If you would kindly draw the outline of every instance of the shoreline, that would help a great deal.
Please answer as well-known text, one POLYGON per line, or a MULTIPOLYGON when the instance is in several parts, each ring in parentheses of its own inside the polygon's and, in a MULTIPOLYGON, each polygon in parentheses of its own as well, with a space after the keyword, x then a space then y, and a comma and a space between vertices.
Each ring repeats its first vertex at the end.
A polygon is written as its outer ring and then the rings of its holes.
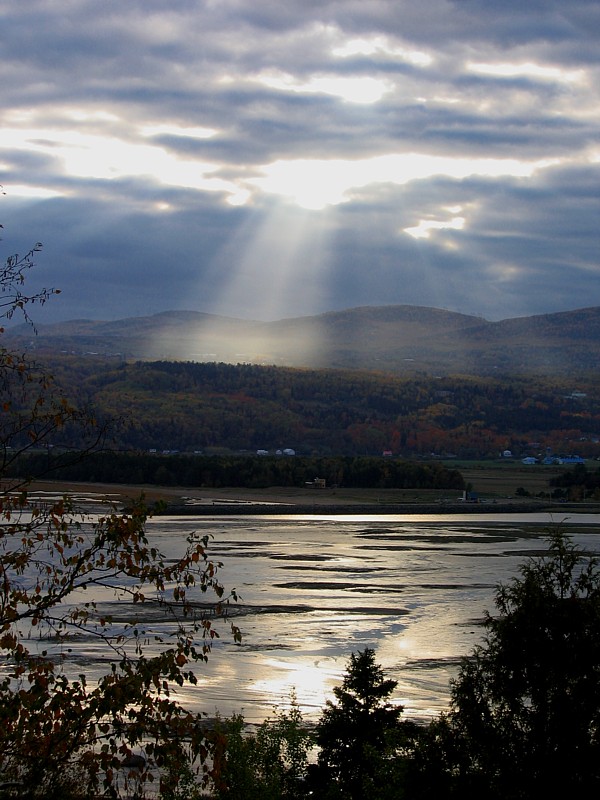
POLYGON ((540 513, 573 513, 600 514, 600 502, 554 502, 547 498, 485 497, 476 502, 440 497, 405 499, 399 490, 355 489, 340 488, 322 491, 296 487, 271 487, 263 489, 253 489, 232 487, 200 488, 126 484, 91 483, 68 481, 37 480, 27 487, 30 495, 51 496, 70 495, 75 502, 97 503, 107 501, 127 508, 141 498, 150 508, 157 503, 163 506, 154 511, 154 515, 195 516, 219 516, 262 515, 266 516, 327 515, 382 515, 540 513))
POLYGON ((347 504, 292 504, 243 501, 237 502, 233 501, 225 504, 205 504, 167 505, 163 511, 158 512, 157 516, 165 515, 182 516, 288 516, 307 515, 311 516, 384 515, 395 516, 400 515, 463 514, 552 513, 556 511, 592 514, 600 512, 600 506, 596 504, 558 504, 491 501, 485 502, 436 503, 366 504, 357 503, 347 504))

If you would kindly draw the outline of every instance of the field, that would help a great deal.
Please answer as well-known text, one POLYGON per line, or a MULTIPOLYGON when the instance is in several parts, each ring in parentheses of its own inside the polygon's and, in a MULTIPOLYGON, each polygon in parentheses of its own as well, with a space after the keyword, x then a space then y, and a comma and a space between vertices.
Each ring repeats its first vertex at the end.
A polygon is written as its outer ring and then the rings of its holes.
MULTIPOLYGON (((37 481, 29 488, 40 493, 58 492, 80 496, 109 497, 119 504, 143 497, 148 504, 161 500, 171 504, 189 500, 206 504, 231 502, 274 503, 302 505, 356 505, 360 504, 387 505, 405 503, 429 503, 443 500, 456 501, 461 492, 449 490, 348 489, 343 487, 317 489, 309 487, 294 488, 270 487, 265 489, 168 487, 143 485, 105 484, 89 484, 77 482, 60 483, 48 481, 37 481)), ((451 465, 460 471, 470 489, 482 500, 494 500, 519 499, 519 488, 533 497, 551 494, 550 480, 565 469, 560 467, 528 466, 513 462, 462 462, 451 465)))
POLYGON ((455 465, 464 477, 466 483, 472 485, 472 490, 482 497, 499 498, 514 497, 520 487, 533 496, 537 496, 542 493, 551 494, 550 480, 565 471, 565 467, 534 465, 528 466, 514 462, 478 462, 470 465, 466 463, 455 465))

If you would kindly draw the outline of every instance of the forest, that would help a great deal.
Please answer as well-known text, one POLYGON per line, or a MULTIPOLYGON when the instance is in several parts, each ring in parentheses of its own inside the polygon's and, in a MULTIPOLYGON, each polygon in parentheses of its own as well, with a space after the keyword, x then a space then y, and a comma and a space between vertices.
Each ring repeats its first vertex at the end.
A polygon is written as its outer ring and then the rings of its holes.
MULTIPOLYGON (((114 449, 141 451, 196 453, 208 455, 291 449, 301 456, 380 456, 384 451, 402 457, 496 458, 507 449, 516 457, 575 453, 585 458, 600 457, 600 376, 593 373, 574 378, 545 378, 394 376, 386 373, 304 369, 240 364, 177 362, 154 362, 118 363, 101 359, 66 357, 45 362, 64 394, 90 409, 101 424, 111 421, 110 438, 114 449)), ((49 444, 76 448, 77 444, 68 427, 49 444)))
POLYGON ((304 458, 252 456, 194 456, 181 454, 165 456, 136 453, 103 452, 90 454, 82 460, 73 451, 51 452, 24 453, 11 464, 10 472, 12 476, 50 477, 56 480, 132 484, 151 484, 162 486, 267 488, 272 487, 301 487, 317 478, 324 480, 327 487, 398 489, 437 489, 464 490, 464 480, 458 470, 448 468, 439 462, 419 463, 410 461, 363 457, 340 457, 304 458))

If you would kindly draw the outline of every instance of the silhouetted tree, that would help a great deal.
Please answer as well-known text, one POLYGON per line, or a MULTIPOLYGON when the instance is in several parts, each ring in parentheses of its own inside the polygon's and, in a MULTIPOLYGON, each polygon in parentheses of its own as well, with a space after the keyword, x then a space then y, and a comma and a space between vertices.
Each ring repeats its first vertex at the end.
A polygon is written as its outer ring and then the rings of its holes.
POLYGON ((277 710, 272 717, 264 721, 253 735, 246 729, 242 715, 235 715, 230 719, 216 721, 214 737, 212 783, 216 798, 222 800, 299 800, 305 796, 304 783, 307 767, 310 735, 304 724, 294 693, 292 693, 290 710, 277 710))
POLYGON ((399 721, 404 707, 392 704, 388 700, 397 685, 396 681, 384 678, 383 669, 376 663, 374 650, 368 648, 351 656, 342 685, 334 688, 335 701, 328 701, 316 729, 315 742, 320 747, 317 763, 309 772, 309 782, 316 798, 339 798, 345 800, 376 800, 400 797, 404 748, 413 729, 412 724, 399 721))
POLYGON ((600 790, 600 570, 596 558, 586 556, 559 530, 551 535, 548 555, 525 563, 518 578, 499 589, 496 596, 497 616, 486 616, 486 642, 464 661, 452 689, 452 710, 429 728, 417 750, 415 761, 421 777, 414 797, 473 796, 492 798, 521 798, 571 796, 592 797, 600 790))
MULTIPOLYGON (((146 510, 140 505, 127 514, 107 503, 103 513, 92 518, 75 508, 68 497, 44 500, 29 492, 30 480, 12 471, 20 455, 31 449, 43 451, 41 470, 46 471, 52 446, 76 426, 86 450, 99 440, 94 418, 65 399, 49 373, 22 353, 15 353, 0 344, 0 785, 15 784, 27 798, 97 797, 100 790, 115 798, 122 789, 130 796, 129 778, 139 784, 161 770, 161 791, 176 790, 183 769, 197 768, 199 781, 207 770, 208 753, 202 716, 185 710, 172 694, 172 686, 197 683, 193 665, 207 659, 216 632, 206 612, 187 596, 192 589, 205 594, 215 613, 226 599, 217 576, 218 565, 208 560, 205 539, 191 535, 180 553, 167 559, 146 537, 146 510), (72 636, 89 637, 112 662, 97 682, 88 682, 80 666, 72 662, 69 642, 72 636), (110 618, 110 604, 97 599, 106 592, 128 610, 126 617, 110 618), (165 634, 151 636, 145 629, 153 614, 155 619, 165 623, 165 634), (144 747, 145 758, 132 759, 132 751, 144 747)), ((32 265, 37 246, 24 257, 10 256, 0 271, 0 321, 22 311, 28 321, 27 305, 49 299, 54 289, 27 296, 22 289, 25 273, 32 265)), ((82 455, 65 447, 69 464, 82 455)))

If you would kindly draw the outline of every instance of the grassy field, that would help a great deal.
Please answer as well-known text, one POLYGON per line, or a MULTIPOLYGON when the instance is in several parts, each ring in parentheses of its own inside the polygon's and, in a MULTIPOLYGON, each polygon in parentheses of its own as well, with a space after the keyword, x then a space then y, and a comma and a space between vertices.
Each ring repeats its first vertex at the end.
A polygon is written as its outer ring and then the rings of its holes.
MULTIPOLYGON (((306 505, 313 504, 369 504, 382 505, 406 503, 428 503, 440 500, 452 501, 457 500, 461 493, 457 490, 350 489, 346 487, 318 489, 307 487, 271 487, 263 489, 168 487, 143 485, 66 483, 39 481, 30 486, 30 491, 68 493, 77 496, 89 495, 110 497, 117 502, 128 502, 141 496, 150 504, 158 500, 176 503, 188 499, 198 502, 231 502, 237 500, 251 502, 264 502, 306 505)), ((533 497, 551 493, 550 480, 566 468, 536 465, 527 466, 514 462, 463 462, 448 464, 460 471, 469 487, 482 499, 499 500, 518 497, 517 490, 522 488, 533 497)))
POLYGON ((517 489, 522 488, 531 495, 550 494, 552 490, 550 480, 565 471, 565 467, 534 465, 526 466, 520 463, 490 462, 478 462, 472 465, 464 464, 456 466, 464 477, 466 483, 471 485, 473 491, 481 496, 495 498, 501 498, 514 497, 517 489))

